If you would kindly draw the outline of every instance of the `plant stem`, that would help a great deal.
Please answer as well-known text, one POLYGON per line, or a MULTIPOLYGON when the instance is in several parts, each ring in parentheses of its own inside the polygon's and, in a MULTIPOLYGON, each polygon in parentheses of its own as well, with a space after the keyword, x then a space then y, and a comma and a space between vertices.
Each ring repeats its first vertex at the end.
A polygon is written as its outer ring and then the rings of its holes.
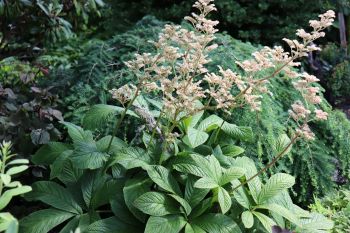
POLYGON ((268 169, 274 165, 284 154, 295 142, 299 136, 300 135, 295 135, 286 147, 268 164, 258 172, 254 175, 234 188, 231 192, 233 193, 235 191, 239 188, 246 184, 255 178, 263 173, 268 169))
POLYGON ((118 130, 121 124, 125 117, 127 112, 130 108, 137 97, 141 87, 140 83, 137 87, 136 91, 134 96, 128 104, 126 108, 125 108, 120 117, 116 123, 116 125, 111 138, 108 145, 107 150, 106 152, 108 153, 112 144, 114 137, 115 137, 118 130))

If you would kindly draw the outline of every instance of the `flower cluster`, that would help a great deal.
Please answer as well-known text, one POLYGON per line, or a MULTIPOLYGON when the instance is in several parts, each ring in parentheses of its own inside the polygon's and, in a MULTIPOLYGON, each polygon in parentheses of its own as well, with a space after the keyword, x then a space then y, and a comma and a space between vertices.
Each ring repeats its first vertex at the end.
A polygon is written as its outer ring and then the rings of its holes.
MULTIPOLYGON (((300 91, 305 101, 311 105, 320 104, 319 88, 313 85, 318 79, 311 75, 297 73, 294 68, 301 64, 295 60, 320 49, 311 42, 325 35, 322 30, 331 25, 334 20, 335 15, 333 11, 328 11, 320 16, 320 21, 310 20, 310 25, 313 29, 310 33, 302 29, 297 30, 297 35, 302 41, 286 39, 282 39, 290 46, 290 52, 285 51, 281 46, 272 48, 266 47, 252 54, 253 59, 235 62, 244 70, 244 75, 240 75, 229 69, 218 68, 218 72, 209 73, 205 65, 210 62, 208 53, 219 46, 214 43, 216 30, 215 26, 219 23, 206 18, 209 13, 216 10, 212 0, 199 0, 192 6, 199 10, 199 14, 194 13, 184 18, 193 25, 194 30, 190 30, 174 25, 166 25, 160 34, 158 40, 153 43, 157 50, 156 54, 145 53, 141 54, 136 54, 135 59, 126 63, 137 79, 138 83, 137 87, 126 85, 117 90, 113 89, 111 92, 114 98, 118 99, 123 105, 132 99, 133 93, 158 91, 162 95, 163 111, 172 121, 177 121, 179 115, 191 115, 204 109, 198 102, 206 102, 205 109, 221 109, 229 113, 235 107, 248 104, 252 111, 261 111, 261 98, 264 93, 270 93, 268 81, 282 71, 295 80, 294 87, 300 91), (268 74, 261 78, 261 73, 268 74), (239 93, 233 96, 234 90, 239 93)), ((307 124, 311 112, 299 101, 292 105, 290 114, 294 120, 305 122, 298 128, 304 132, 305 138, 312 138, 312 133, 307 124)), ((316 119, 323 120, 327 118, 327 113, 317 109, 315 109, 316 119)))

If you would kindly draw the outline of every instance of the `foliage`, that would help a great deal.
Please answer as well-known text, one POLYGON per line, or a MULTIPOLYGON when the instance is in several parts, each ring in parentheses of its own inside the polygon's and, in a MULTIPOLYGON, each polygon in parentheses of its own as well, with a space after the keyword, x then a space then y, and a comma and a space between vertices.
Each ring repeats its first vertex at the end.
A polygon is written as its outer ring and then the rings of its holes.
POLYGON ((86 28, 89 17, 96 15, 101 16, 100 9, 105 3, 101 0, 93 0, 43 1, 16 0, 12 1, 0 0, 0 26, 1 30, 0 39, 0 48, 3 55, 8 54, 12 55, 25 52, 27 54, 35 55, 43 48, 44 43, 48 48, 50 44, 54 44, 58 41, 61 41, 74 36, 74 32, 81 28, 86 28))
MULTIPOLYGON (((0 154, 1 158, 0 163, 0 210, 3 210, 10 202, 13 197, 29 192, 32 190, 30 186, 24 185, 24 186, 18 181, 13 181, 13 176, 17 175, 23 171, 27 170, 29 161, 26 159, 13 159, 16 155, 11 153, 11 143, 3 141, 0 145, 0 154)), ((0 231, 7 231, 4 233, 18 233, 18 223, 17 219, 13 217, 10 213, 6 212, 0 212, 0 231)))
POLYGON ((336 192, 332 193, 321 199, 315 197, 315 203, 309 206, 312 210, 323 214, 330 218, 334 221, 335 225, 334 229, 330 232, 335 233, 347 232, 350 230, 349 225, 350 227, 350 191, 343 188, 336 192))
POLYGON ((22 153, 24 152, 29 153, 33 150, 35 146, 47 143, 51 139, 56 139, 61 135, 52 123, 58 120, 63 120, 62 115, 60 111, 56 109, 57 105, 57 96, 50 93, 51 87, 41 88, 39 84, 40 80, 44 78, 45 71, 39 67, 32 66, 25 62, 21 62, 14 58, 10 57, 0 62, 0 116, 0 140, 11 140, 18 146, 17 151, 22 153))

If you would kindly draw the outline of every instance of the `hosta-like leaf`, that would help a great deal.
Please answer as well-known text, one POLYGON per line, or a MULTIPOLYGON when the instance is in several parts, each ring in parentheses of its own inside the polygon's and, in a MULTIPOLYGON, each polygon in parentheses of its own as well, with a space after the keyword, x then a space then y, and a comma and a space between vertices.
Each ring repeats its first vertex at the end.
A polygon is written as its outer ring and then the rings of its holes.
POLYGON ((154 164, 153 163, 152 159, 150 156, 146 151, 140 148, 134 147, 128 147, 130 148, 125 148, 118 152, 115 161, 120 164, 127 169, 130 169, 138 167, 142 167, 144 168, 148 165, 154 164))
POLYGON ((45 165, 49 165, 53 163, 56 159, 56 158, 60 156, 64 151, 69 150, 72 148, 70 145, 58 142, 49 142, 49 143, 41 147, 33 156, 31 161, 35 164, 45 165))
POLYGON ((204 178, 201 178, 194 183, 194 187, 196 188, 203 189, 212 189, 220 186, 219 185, 219 184, 211 178, 206 177, 202 177, 204 178))
POLYGON ((218 200, 222 213, 225 214, 231 207, 232 203, 231 198, 229 194, 224 188, 220 187, 218 189, 218 200))
POLYGON ((254 218, 253 214, 249 211, 244 211, 241 216, 242 221, 246 229, 247 227, 248 229, 252 227, 254 224, 254 218))
POLYGON ((175 200, 168 196, 162 193, 154 192, 147 192, 139 197, 135 200, 134 205, 136 207, 143 212, 149 215, 154 216, 162 216, 170 214, 174 214, 179 213, 179 210, 178 205, 175 200))
MULTIPOLYGON (((120 114, 125 110, 123 109, 125 108, 116 106, 103 104, 99 104, 91 107, 90 109, 85 115, 83 119, 83 124, 85 128, 90 129, 94 129, 102 127, 105 124, 110 120, 115 117, 116 114, 120 114)), ((132 111, 130 109, 127 113, 127 114, 135 117, 139 117, 132 111)))
POLYGON ((222 214, 206 214, 193 220, 193 224, 196 225, 201 228, 207 232, 214 233, 241 233, 239 226, 235 223, 231 217, 226 216, 222 214))
POLYGON ((220 178, 219 184, 222 185, 224 185, 230 182, 235 179, 237 179, 243 176, 245 172, 246 171, 242 168, 238 167, 230 167, 230 168, 225 170, 223 174, 220 178))
POLYGON ((76 214, 82 213, 82 209, 74 200, 73 196, 64 188, 58 184, 54 182, 48 181, 38 181, 32 185, 33 191, 27 195, 29 199, 35 200, 39 200, 53 207, 69 212, 76 214))
POLYGON ((187 131, 187 135, 185 136, 183 140, 186 144, 192 148, 196 148, 196 147, 205 143, 209 137, 209 136, 206 132, 190 127, 189 127, 187 131))
POLYGON ((64 211, 55 209, 45 209, 43 210, 39 210, 20 220, 20 232, 31 233, 48 233, 50 230, 64 222, 70 218, 74 216, 74 214, 69 212, 64 211))
POLYGON ((145 233, 156 233, 154 232, 161 233, 179 233, 184 226, 185 226, 186 222, 185 218, 179 215, 167 215, 169 216, 157 217, 151 216, 148 220, 147 224, 146 225, 145 233))
POLYGON ((295 178, 292 176, 287 174, 281 173, 277 173, 270 177, 266 184, 264 185, 259 194, 258 199, 258 203, 261 204, 265 202, 276 195, 282 192, 282 191, 291 187, 295 184, 295 178))
POLYGON ((99 220, 93 223, 86 228, 83 232, 86 233, 131 233, 129 232, 138 233, 143 232, 139 229, 135 228, 135 227, 122 222, 117 218, 115 217, 111 217, 105 219, 99 220))
POLYGON ((272 219, 264 214, 263 214, 259 212, 253 211, 252 213, 256 216, 261 223, 267 231, 267 232, 271 232, 272 231, 272 227, 277 224, 272 220, 272 219))
POLYGON ((171 174, 168 169, 162 166, 150 166, 147 168, 147 172, 149 176, 152 180, 154 182, 159 186, 165 190, 170 192, 174 194, 181 195, 181 191, 179 186, 176 180, 171 174))

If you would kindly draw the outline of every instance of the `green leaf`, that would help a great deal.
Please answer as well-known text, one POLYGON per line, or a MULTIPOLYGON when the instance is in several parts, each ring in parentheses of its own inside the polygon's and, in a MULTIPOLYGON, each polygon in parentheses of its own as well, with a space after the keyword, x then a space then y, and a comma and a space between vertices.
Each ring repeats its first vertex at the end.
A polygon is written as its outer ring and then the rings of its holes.
POLYGON ((280 193, 284 190, 292 187, 295 183, 295 178, 292 176, 287 174, 281 173, 277 173, 272 176, 271 176, 267 182, 263 187, 260 192, 258 198, 258 203, 261 204, 265 202, 276 195, 280 193))
POLYGON ((41 147, 33 156, 31 161, 35 164, 45 165, 49 165, 53 163, 56 159, 58 157, 64 152, 64 151, 72 149, 70 145, 58 142, 49 142, 49 143, 41 147))
POLYGON ((112 217, 100 220, 99 220, 95 222, 88 226, 84 233, 129 233, 131 232, 136 233, 140 233, 141 231, 132 226, 122 222, 117 218, 115 217, 112 217))
POLYGON ((66 151, 65 151, 54 161, 50 167, 50 178, 51 180, 55 178, 60 176, 62 173, 64 169, 66 163, 71 161, 68 160, 73 153, 73 150, 68 150, 66 151))
POLYGON ((330 220, 321 214, 317 213, 311 213, 308 218, 303 218, 300 220, 302 226, 297 228, 297 232, 310 233, 324 233, 329 232, 332 228, 333 230, 334 225, 333 221, 330 220))
POLYGON ((254 224, 254 219, 253 214, 249 211, 244 211, 241 216, 242 221, 246 229, 247 227, 248 229, 252 227, 254 224))
POLYGON ((195 148, 205 143, 209 137, 209 136, 206 132, 190 127, 189 127, 187 131, 187 135, 185 136, 183 140, 185 144, 186 144, 192 148, 195 148))
POLYGON ((233 145, 230 145, 226 146, 222 148, 222 152, 224 155, 234 157, 239 155, 243 153, 244 153, 245 150, 241 147, 233 145))
POLYGON ((212 178, 204 177, 202 178, 201 178, 194 183, 194 187, 196 188, 203 189, 211 189, 219 187, 219 186, 216 181, 215 182, 212 178))
MULTIPOLYGON (((127 144, 122 140, 116 137, 113 137, 113 138, 109 152, 117 153, 118 152, 122 149, 127 147, 127 144)), ((96 145, 99 151, 103 152, 107 152, 108 147, 112 136, 109 136, 109 135, 102 138, 96 142, 96 145)))
POLYGON ((4 209, 9 203, 14 196, 17 196, 31 191, 33 189, 29 186, 21 186, 12 189, 6 190, 0 197, 0 210, 4 209))
POLYGON ((145 233, 153 233, 157 232, 158 233, 179 233, 186 223, 186 221, 183 216, 177 215, 167 215, 169 216, 157 217, 151 216, 148 220, 147 224, 146 225, 145 233))
POLYGON ((17 166, 9 168, 6 172, 6 174, 11 176, 22 172, 28 169, 28 166, 26 165, 19 165, 21 166, 17 166))
POLYGON ((31 233, 47 233, 54 228, 64 222, 70 218, 74 216, 74 214, 69 212, 59 210, 55 209, 43 209, 45 210, 40 210, 29 215, 21 220, 20 221, 20 232, 31 233))
POLYGON ((94 169, 101 168, 105 163, 108 159, 109 155, 106 153, 99 151, 95 142, 77 142, 79 143, 75 143, 75 148, 74 152, 71 157, 71 159, 73 163, 77 168, 84 169, 94 169))
POLYGON ((185 227, 185 233, 207 233, 199 227, 195 225, 190 225, 188 222, 185 227))
POLYGON ((228 135, 236 139, 242 140, 245 141, 250 141, 253 137, 253 133, 251 128, 249 127, 244 127, 238 126, 234 124, 231 124, 227 122, 225 122, 220 129, 228 135))
POLYGON ((123 192, 125 200, 126 205, 136 218, 138 218, 143 223, 146 217, 146 216, 134 206, 134 201, 140 196, 145 193, 149 191, 152 183, 150 179, 147 179, 143 177, 138 177, 130 179, 126 182, 124 189, 123 187, 123 192))
POLYGON ((181 195, 181 191, 179 186, 176 180, 171 174, 168 169, 162 166, 150 166, 147 168, 147 172, 149 176, 152 180, 154 182, 160 187, 167 191, 168 191, 174 194, 181 195))
POLYGON ((221 126, 224 120, 216 115, 210 115, 210 116, 206 118, 202 121, 200 123, 197 129, 202 131, 206 131, 207 132, 217 128, 221 126))
POLYGON ((74 143, 81 142, 92 142, 93 140, 93 136, 91 131, 86 131, 84 130, 80 127, 72 123, 66 122, 62 122, 62 124, 63 124, 67 127, 69 136, 70 136, 74 143))
MULTIPOLYGON (((240 157, 236 159, 234 166, 241 167, 245 169, 245 175, 247 180, 254 176, 257 172, 254 161, 246 157, 240 157)), ((258 196, 261 190, 261 186, 262 186, 260 178, 258 176, 248 182, 248 186, 252 196, 255 202, 258 202, 258 196)))
POLYGON ((162 216, 170 214, 174 214, 179 213, 178 205, 177 204, 173 199, 162 193, 154 192, 147 192, 136 199, 134 203, 134 206, 143 212, 149 215, 154 216, 162 216))
POLYGON ((271 232, 272 231, 272 227, 275 225, 277 225, 273 220, 264 214, 263 214, 259 212, 253 211, 252 213, 256 216, 261 223, 268 232, 271 232))
POLYGON ((149 154, 144 150, 140 148, 134 147, 131 147, 123 149, 122 150, 118 152, 115 161, 120 164, 127 169, 133 169, 131 168, 141 167, 145 168, 149 165, 153 163, 153 162, 149 154))
POLYGON ((195 179, 191 176, 190 175, 187 179, 185 189, 185 200, 189 203, 191 207, 194 207, 198 205, 205 197, 208 194, 209 190, 210 189, 198 189, 194 187, 195 179))
POLYGON ((186 200, 179 196, 174 194, 169 194, 169 196, 170 196, 176 200, 182 207, 185 214, 188 215, 191 213, 192 209, 188 202, 186 200))
POLYGON ((98 170, 93 170, 95 171, 89 171, 85 172, 80 181, 81 185, 81 190, 84 201, 86 205, 89 209, 95 209, 102 205, 103 205, 109 202, 108 193, 109 190, 105 190, 107 185, 111 184, 111 183, 107 181, 107 178, 102 172, 98 170))
POLYGON ((212 202, 212 197, 208 197, 202 201, 194 208, 193 209, 190 216, 191 219, 195 218, 202 215, 204 213, 210 208, 211 208, 213 203, 212 202))
POLYGON ((193 224, 197 225, 198 226, 207 232, 214 233, 241 233, 241 231, 238 225, 233 221, 231 217, 226 216, 222 214, 206 214, 202 216, 193 220, 193 224))
POLYGON ((225 214, 231 207, 232 203, 231 198, 229 194, 224 188, 220 187, 219 186, 218 193, 218 200, 222 213, 225 214))
POLYGON ((31 193, 27 195, 29 199, 35 200, 39 200, 49 205, 58 209, 73 213, 74 214, 81 214, 82 210, 80 206, 75 202, 73 197, 66 189, 54 182, 48 181, 38 181, 32 185, 33 189, 31 193))
POLYGON ((82 218, 78 215, 73 218, 66 224, 65 225, 61 230, 59 233, 72 233, 72 230, 76 229, 78 227, 80 218, 82 218))
POLYGON ((226 184, 230 182, 235 179, 237 179, 243 176, 245 172, 246 171, 242 168, 238 167, 230 167, 230 168, 225 170, 223 174, 220 178, 219 184, 221 185, 221 186, 226 184))
POLYGON ((0 213, 0 230, 1 232, 10 233, 18 233, 18 220, 9 213, 7 212, 3 213, 0 213))
POLYGON ((274 148, 276 155, 277 155, 283 152, 283 153, 283 155, 287 154, 291 151, 292 147, 290 146, 284 153, 285 148, 289 145, 291 141, 289 137, 285 134, 281 134, 278 138, 275 143, 274 148))
POLYGON ((255 207, 258 209, 266 209, 279 215, 285 218, 294 224, 298 226, 300 226, 300 222, 298 218, 294 213, 282 206, 277 204, 272 203, 270 204, 259 205, 255 207))
MULTIPOLYGON (((233 194, 233 195, 237 202, 242 206, 247 209, 250 209, 251 204, 249 199, 247 195, 242 187, 239 187, 233 194)), ((234 180, 233 182, 232 180, 232 187, 236 187, 241 184, 238 180, 234 180)))
POLYGON ((7 162, 7 166, 12 165, 25 164, 29 164, 29 160, 27 159, 17 159, 13 160, 8 163, 7 162))
MULTIPOLYGON (((93 129, 100 128, 102 127, 118 114, 123 113, 124 109, 125 108, 116 106, 103 104, 99 104, 91 107, 90 109, 85 115, 83 119, 83 124, 85 128, 93 130, 93 129)), ((133 112, 134 111, 128 110, 127 114, 135 117, 139 117, 133 112)))

